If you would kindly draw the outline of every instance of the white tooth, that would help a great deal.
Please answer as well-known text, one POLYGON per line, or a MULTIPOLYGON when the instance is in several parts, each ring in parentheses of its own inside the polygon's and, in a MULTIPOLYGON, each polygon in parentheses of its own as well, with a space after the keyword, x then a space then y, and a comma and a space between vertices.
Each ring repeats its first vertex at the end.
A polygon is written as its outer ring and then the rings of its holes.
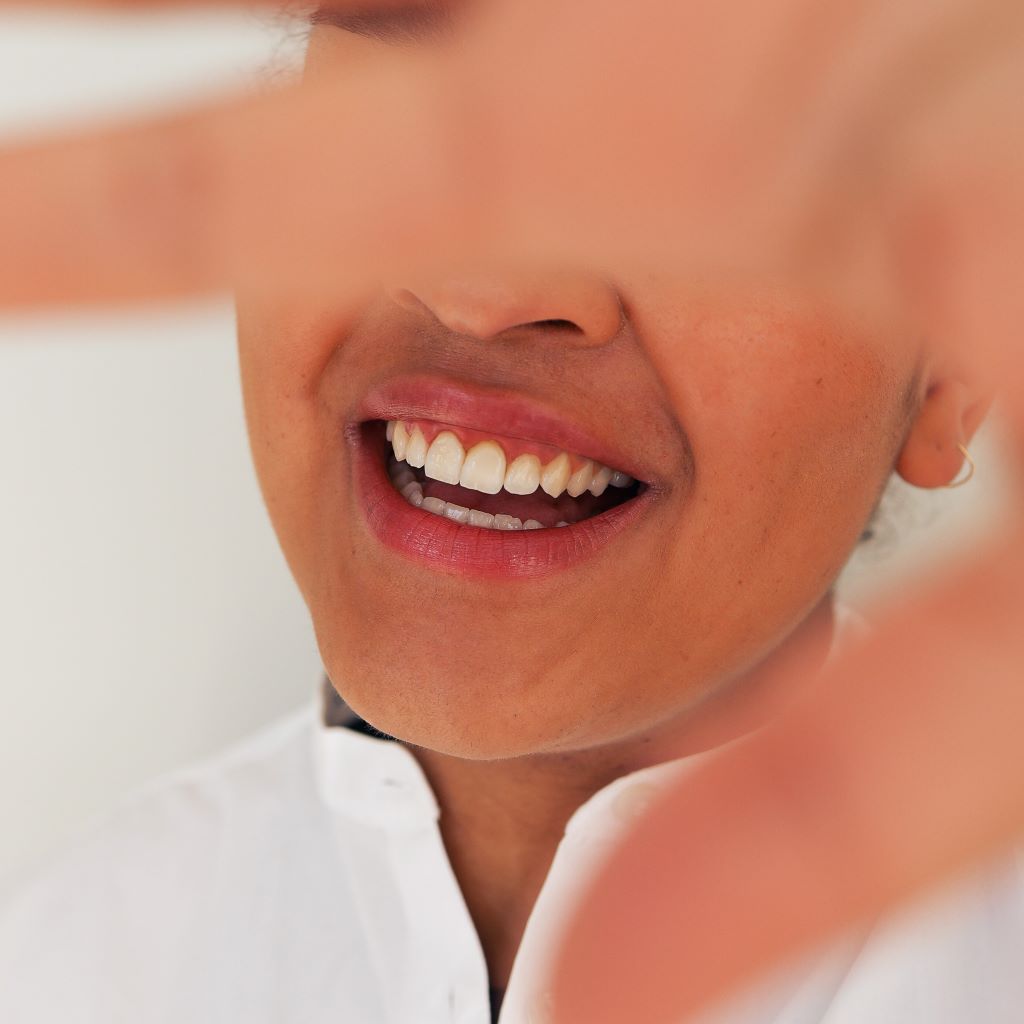
POLYGON ((570 477, 571 465, 569 456, 565 452, 561 453, 545 467, 541 476, 541 487, 549 496, 556 498, 564 491, 570 477))
POLYGON ((523 530, 530 530, 541 529, 543 528, 543 524, 536 520, 531 519, 526 521, 523 525, 523 530))
POLYGON ((417 481, 413 480, 401 488, 400 492, 406 499, 411 501, 413 495, 418 493, 422 500, 423 494, 422 487, 417 481))
POLYGON ((396 421, 388 421, 386 427, 386 438, 388 442, 392 442, 396 425, 396 421))
POLYGON ((572 474, 566 487, 568 494, 572 497, 576 498, 583 494, 589 487, 593 478, 594 472, 596 467, 592 461, 587 460, 576 472, 572 474))
POLYGON ((590 492, 595 496, 599 496, 603 494, 609 484, 612 474, 612 470, 602 465, 595 474, 589 488, 590 492))
POLYGON ((405 461, 411 466, 422 469, 426 460, 428 449, 425 437, 419 427, 415 427, 409 435, 408 444, 405 453, 405 461))
POLYGON ((557 523, 556 522, 556 527, 566 527, 570 525, 567 521, 561 521, 557 523))
POLYGON ((438 481, 451 484, 458 484, 465 455, 464 449, 455 434, 449 431, 443 431, 435 437, 428 450, 424 469, 427 476, 438 481))
POLYGON ((521 530, 523 525, 520 519, 506 515, 499 514, 494 517, 494 528, 500 530, 521 530))
POLYGON ((407 448, 409 440, 409 434, 404 424, 398 421, 395 425, 391 440, 395 457, 400 462, 406 459, 407 452, 407 448))
POLYGON ((537 456, 530 454, 524 454, 517 457, 509 466, 505 475, 504 489, 511 494, 525 495, 534 493, 540 484, 541 474, 541 463, 537 456))
POLYGON ((452 520, 461 524, 468 524, 470 510, 466 508, 450 502, 445 504, 443 515, 452 520))
POLYGON ((459 479, 460 486, 488 494, 496 494, 501 490, 505 479, 506 467, 506 456, 500 445, 494 441, 483 441, 472 447, 466 455, 459 479))
POLYGON ((469 525, 489 529, 494 527, 494 516, 477 510, 470 510, 468 519, 469 525))
POLYGON ((445 502, 439 498, 433 497, 425 497, 422 506, 425 510, 438 515, 444 515, 445 502))
POLYGON ((610 485, 614 487, 623 488, 630 486, 633 482, 633 478, 624 472, 616 471, 612 473, 610 480, 610 485))
POLYGON ((421 507, 423 504, 425 499, 421 489, 417 489, 410 494, 406 496, 406 500, 414 507, 421 507))
POLYGON ((406 466, 402 464, 401 468, 396 467, 391 478, 393 483, 398 490, 403 490, 409 483, 416 482, 416 478, 410 469, 406 466))

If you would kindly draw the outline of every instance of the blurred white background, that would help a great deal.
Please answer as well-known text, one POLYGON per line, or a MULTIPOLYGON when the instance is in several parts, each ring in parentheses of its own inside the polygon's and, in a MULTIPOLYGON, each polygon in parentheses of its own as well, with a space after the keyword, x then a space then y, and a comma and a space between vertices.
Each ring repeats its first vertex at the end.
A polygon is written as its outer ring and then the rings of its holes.
MULTIPOLYGON (((166 770, 210 753, 314 695, 320 666, 305 613, 274 542, 250 467, 237 384, 231 307, 227 300, 182 308, 0 320, 0 822, 0 887, 20 868, 29 868, 136 785, 166 770)), ((153 104, 181 102, 213 86, 230 86, 289 60, 289 35, 275 24, 225 13, 94 18, 31 14, 0 15, 0 137, 53 126, 72 116, 131 112, 153 104)), ((861 549, 842 582, 846 598, 858 604, 983 535, 999 504, 1000 469, 991 439, 975 445, 979 474, 968 488, 921 496, 898 487, 881 518, 879 541, 861 549)))
MULTIPOLYGON (((261 505, 247 450, 237 376, 232 308, 227 299, 183 308, 0 320, 0 888, 16 869, 31 866, 136 784, 217 749, 315 695, 319 680, 319 662, 303 604, 294 589, 261 505)), ((282 26, 231 13, 89 18, 63 14, 0 16, 0 136, 8 137, 90 114, 104 115, 184 100, 212 87, 232 87, 254 74, 260 80, 287 57, 282 26)))

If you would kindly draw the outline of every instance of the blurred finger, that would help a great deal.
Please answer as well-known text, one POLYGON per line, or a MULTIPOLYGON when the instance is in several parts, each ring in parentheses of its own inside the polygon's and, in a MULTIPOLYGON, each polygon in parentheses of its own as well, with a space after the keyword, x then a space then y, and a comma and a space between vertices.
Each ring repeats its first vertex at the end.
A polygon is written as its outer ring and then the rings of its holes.
MULTIPOLYGON (((0 229, 9 242, 0 256, 0 304, 149 298, 224 287, 253 274, 269 287, 331 287, 350 274, 367 279, 404 259, 432 259, 471 235, 479 248, 496 239, 509 254, 525 249, 569 262, 592 257, 713 270, 775 270, 798 250, 812 223, 828 244, 803 255, 803 271, 842 251, 836 227, 856 222, 864 203, 850 211, 849 175, 835 175, 838 158, 807 123, 807 103, 823 63, 806 53, 830 54, 854 26, 870 40, 880 6, 867 2, 813 21, 799 37, 814 44, 793 54, 793 20, 806 12, 805 0, 751 6, 749 20, 650 1, 636 8, 595 0, 583 22, 572 4, 502 4, 475 44, 432 63, 406 52, 379 59, 355 81, 333 83, 330 78, 269 98, 228 103, 168 120, 0 153, 0 229), (629 60, 628 74, 610 91, 606 57, 612 44, 629 60), (526 46, 533 57, 530 76, 520 74, 526 46), (681 41, 690 58, 679 64, 681 41)), ((830 94, 843 95, 844 116, 870 119, 871 77, 840 75, 830 94)), ((988 0, 985 11, 1009 9, 997 0, 988 0)))
POLYGON ((629 1020, 676 1022, 761 971, 996 851, 1024 831, 1024 774, 1020 767, 1020 737, 1024 728, 1024 643, 1019 625, 1024 619, 1024 539, 1019 530, 1008 541, 934 594, 890 617, 869 646, 834 670, 824 687, 786 719, 700 769, 653 809, 610 860, 571 924, 562 960, 554 971, 559 1021, 615 1022, 629 1020))
MULTIPOLYGON (((374 89, 377 105, 368 110, 329 83, 291 88, 270 96, 241 99, 167 118, 0 151, 0 305, 11 307, 52 303, 147 299, 223 289, 243 279, 275 288, 308 287, 329 288, 351 279, 354 286, 400 256, 410 239, 444 236, 433 219, 447 213, 445 196, 456 182, 440 171, 441 152, 424 134, 439 119, 424 110, 431 98, 411 90, 401 74, 384 74, 374 89), (375 193, 389 196, 389 204, 374 205, 366 200, 375 193)), ((456 222, 451 216, 446 222, 455 234, 456 222)))

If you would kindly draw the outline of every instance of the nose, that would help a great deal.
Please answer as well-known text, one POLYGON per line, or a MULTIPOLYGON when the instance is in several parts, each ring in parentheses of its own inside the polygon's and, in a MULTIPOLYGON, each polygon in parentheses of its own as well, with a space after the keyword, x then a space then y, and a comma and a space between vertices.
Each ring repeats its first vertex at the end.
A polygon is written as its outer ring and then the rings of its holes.
POLYGON ((515 273, 507 272, 453 274, 409 288, 392 290, 393 300, 410 310, 426 310, 451 332, 481 340, 493 340, 519 328, 558 329, 564 339, 576 345, 603 346, 617 335, 623 323, 623 309, 617 290, 598 275, 575 271, 555 270, 548 272, 515 273))

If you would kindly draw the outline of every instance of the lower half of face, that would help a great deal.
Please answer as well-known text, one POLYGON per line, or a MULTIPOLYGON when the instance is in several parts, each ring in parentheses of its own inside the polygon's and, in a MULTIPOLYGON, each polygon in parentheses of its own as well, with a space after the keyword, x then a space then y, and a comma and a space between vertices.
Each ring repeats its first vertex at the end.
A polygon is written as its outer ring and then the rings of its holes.
POLYGON ((892 466, 906 422, 906 360, 877 345, 850 340, 826 320, 781 308, 738 311, 736 302, 685 314, 671 294, 631 296, 634 319, 600 344, 583 344, 545 321, 496 343, 427 327, 383 298, 348 319, 240 304, 242 365, 251 440, 264 495, 285 554, 311 611, 326 670, 345 700, 374 726, 407 742, 458 756, 491 758, 583 750, 620 743, 682 720, 714 688, 746 672, 800 625, 827 592, 863 530, 892 466))

